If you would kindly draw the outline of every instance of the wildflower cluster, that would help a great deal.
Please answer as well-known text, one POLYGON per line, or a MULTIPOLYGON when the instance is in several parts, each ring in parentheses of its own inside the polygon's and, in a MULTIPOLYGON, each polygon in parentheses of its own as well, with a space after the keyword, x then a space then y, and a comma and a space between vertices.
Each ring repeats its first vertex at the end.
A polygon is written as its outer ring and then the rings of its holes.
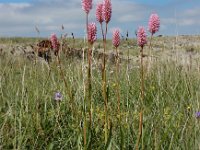
POLYGON ((96 13, 96 20, 100 23, 102 23, 104 21, 103 14, 103 5, 104 4, 101 3, 97 4, 96 13))
POLYGON ((160 21, 159 17, 156 13, 152 13, 154 14, 151 14, 149 21, 148 28, 149 31, 152 35, 159 31, 160 25, 160 21))
POLYGON ((97 28, 95 23, 93 22, 89 24, 88 25, 88 41, 91 45, 95 42, 97 38, 96 33, 97 35, 97 28))
POLYGON ((89 14, 89 13, 92 8, 92 0, 82 0, 82 9, 87 13, 85 14, 89 14))
POLYGON ((115 48, 117 48, 120 44, 120 30, 118 29, 114 29, 113 32, 113 41, 112 42, 115 48))
POLYGON ((147 37, 146 32, 144 28, 145 27, 139 27, 137 33, 137 40, 138 44, 142 49, 145 45, 146 43, 147 45, 147 37))
POLYGON ((52 48, 56 50, 56 48, 57 50, 59 46, 59 42, 57 38, 56 34, 52 34, 50 38, 52 44, 52 48))

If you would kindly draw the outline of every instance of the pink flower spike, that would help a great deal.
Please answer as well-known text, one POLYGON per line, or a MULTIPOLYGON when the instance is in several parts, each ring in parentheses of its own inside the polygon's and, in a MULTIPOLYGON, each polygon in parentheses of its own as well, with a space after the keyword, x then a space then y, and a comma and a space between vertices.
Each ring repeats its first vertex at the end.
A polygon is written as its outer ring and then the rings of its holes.
POLYGON ((146 43, 147 45, 147 37, 146 32, 144 28, 145 27, 139 27, 137 33, 137 40, 138 44, 142 49, 145 45, 146 43))
POLYGON ((114 29, 113 31, 113 35, 112 42, 115 48, 117 48, 120 44, 120 30, 118 29, 114 29))
POLYGON ((92 8, 92 0, 82 0, 82 8, 88 15, 89 13, 92 8))
POLYGON ((103 14, 104 20, 106 23, 110 23, 109 22, 111 19, 112 11, 112 7, 111 0, 104 0, 103 5, 103 14))
POLYGON ((54 50, 57 50, 59 45, 59 44, 56 34, 52 34, 50 38, 51 43, 54 50))
POLYGON ((88 41, 91 45, 92 44, 96 41, 97 37, 97 29, 96 24, 92 22, 93 23, 89 23, 88 26, 88 41))
POLYGON ((96 12, 96 19, 100 24, 104 21, 103 16, 103 3, 99 3, 98 5, 97 3, 96 12))
POLYGON ((149 31, 152 35, 159 31, 160 25, 160 21, 159 17, 156 13, 152 13, 154 14, 151 14, 148 25, 149 30, 148 28, 149 31))

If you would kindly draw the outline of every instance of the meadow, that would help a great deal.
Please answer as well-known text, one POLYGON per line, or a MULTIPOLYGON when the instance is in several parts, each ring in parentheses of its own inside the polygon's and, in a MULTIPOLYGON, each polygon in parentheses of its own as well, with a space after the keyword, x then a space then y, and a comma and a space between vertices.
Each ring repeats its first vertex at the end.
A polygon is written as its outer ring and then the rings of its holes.
POLYGON ((112 30, 112 40, 109 35, 110 29, 109 23, 112 15, 112 5, 111 0, 104 0, 96 5, 96 22, 89 22, 90 12, 93 6, 92 0, 81 0, 82 8, 85 15, 85 28, 86 34, 84 38, 77 38, 72 35, 64 34, 64 25, 61 26, 62 34, 59 39, 54 32, 49 38, 39 38, 40 30, 35 26, 38 38, 25 38, 21 37, 11 38, 0 38, 0 149, 35 149, 42 149, 55 150, 59 149, 110 150, 152 150, 196 150, 200 149, 200 106, 199 102, 200 90, 200 57, 199 53, 200 45, 200 37, 196 35, 190 36, 176 36, 168 36, 158 35, 161 23, 158 14, 151 13, 148 23, 148 28, 138 25, 134 35, 129 35, 128 30, 125 37, 119 27, 112 30), (97 27, 102 35, 97 37, 97 27))
MULTIPOLYGON (((48 65, 42 61, 35 62, 23 57, 12 55, 4 49, 5 53, 0 55, 0 149, 83 149, 84 106, 85 90, 85 85, 87 74, 87 57, 84 61, 75 57, 66 57, 62 52, 60 58, 61 63, 59 66, 55 58, 48 65), (62 101, 57 101, 53 98, 56 92, 62 93, 62 101), (85 68, 81 65, 84 64, 85 68)), ((197 48, 186 57, 193 59, 187 63, 181 63, 187 58, 181 56, 188 53, 184 46, 179 51, 177 43, 177 49, 171 49, 170 44, 167 46, 161 46, 160 50, 153 49, 153 53, 156 59, 152 59, 145 57, 144 73, 145 95, 144 99, 143 126, 143 131, 141 139, 140 149, 165 149, 178 150, 199 149, 200 133, 200 123, 198 118, 194 114, 199 111, 200 79, 199 61, 197 48), (169 55, 165 54, 169 51, 169 55)), ((105 118, 104 103, 102 92, 102 84, 101 71, 98 64, 103 61, 93 58, 92 75, 92 128, 87 127, 87 149, 134 149, 137 141, 139 127, 140 99, 140 77, 139 54, 139 49, 137 45, 129 48, 126 41, 123 41, 119 49, 126 57, 128 47, 130 51, 130 64, 127 66, 128 61, 124 60, 120 63, 119 75, 120 95, 120 114, 118 110, 115 75, 115 64, 108 62, 106 71, 107 75, 108 115, 108 139, 105 144, 104 116, 105 118)), ((164 43, 167 39, 173 43, 176 37, 164 37, 162 38, 155 38, 152 47, 157 47, 158 43, 164 43)), ((20 39, 15 43, 23 45, 34 41, 20 39)), ((98 50, 103 45, 96 44, 94 50, 98 50)), ((81 44, 83 40, 79 40, 75 46, 78 48, 81 44)), ((17 39, 7 39, 7 43, 12 43, 17 39)), ((129 41, 129 45, 136 43, 135 39, 129 41)), ((89 113, 86 113, 86 118, 89 123, 89 113)), ((144 49, 144 53, 148 54, 148 47, 144 49)), ((70 46, 72 39, 66 39, 70 46)), ((199 37, 194 37, 193 40, 198 40, 199 37)), ((180 36, 180 41, 184 41, 180 36)), ((1 40, 1 44, 6 42, 1 40)), ((10 44, 7 45, 9 50, 10 44)), ((108 45, 112 48, 111 44, 108 45)))

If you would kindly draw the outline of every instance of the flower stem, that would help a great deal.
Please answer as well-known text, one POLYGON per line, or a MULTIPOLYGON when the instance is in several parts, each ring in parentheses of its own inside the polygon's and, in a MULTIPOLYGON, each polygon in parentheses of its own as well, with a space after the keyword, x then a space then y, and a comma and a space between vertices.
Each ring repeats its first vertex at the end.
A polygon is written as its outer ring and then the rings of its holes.
POLYGON ((57 61, 61 76, 64 82, 66 89, 68 89, 67 92, 71 102, 71 107, 73 113, 73 107, 74 109, 73 104, 73 96, 72 91, 67 82, 64 76, 64 74, 61 63, 59 55, 57 55, 57 61))
POLYGON ((91 109, 92 103, 92 91, 91 76, 91 63, 92 57, 91 59, 92 52, 92 45, 90 45, 91 47, 88 48, 88 84, 87 82, 88 86, 87 89, 88 87, 88 94, 89 108, 89 112, 90 126, 90 130, 92 127, 92 112, 91 111, 92 107, 91 109))
MULTIPOLYGON (((127 94, 127 103, 126 101, 127 108, 126 108, 128 111, 128 115, 129 117, 129 99, 130 85, 130 80, 129 73, 130 67, 129 69, 130 63, 130 52, 129 48, 130 50, 129 45, 129 41, 128 36, 126 40, 127 42, 128 53, 127 68, 126 72, 127 80, 127 89, 128 87, 127 94)), ((128 121, 128 117, 127 116, 126 119, 126 123, 128 121)))
POLYGON ((143 107, 144 97, 144 71, 143 67, 144 69, 143 64, 143 46, 140 52, 140 56, 141 54, 140 59, 140 63, 141 67, 140 71, 141 87, 141 94, 140 92, 141 100, 141 107, 140 114, 139 119, 140 117, 139 122, 139 131, 138 136, 137 140, 138 138, 136 145, 136 150, 140 149, 139 148, 139 144, 141 139, 142 134, 143 122, 143 109, 144 105, 143 107))
POLYGON ((120 116, 120 99, 119 84, 119 54, 117 48, 116 49, 116 89, 117 97, 118 105, 118 109, 119 121, 121 117, 120 116))
MULTIPOLYGON (((87 118, 86 111, 86 107, 87 109, 86 102, 86 96, 84 99, 84 132, 83 130, 84 134, 83 132, 84 136, 84 150, 88 149, 87 148, 87 141, 86 136, 87 138, 86 134, 87 136, 87 122, 86 124, 87 120, 86 116, 87 118)), ((88 33, 88 15, 86 12, 86 36, 88 33)), ((87 35, 86 38, 87 39, 88 39, 87 35)), ((85 93, 84 94, 85 96, 85 93)))
POLYGON ((151 34, 149 47, 150 53, 150 60, 152 56, 152 42, 153 34, 151 34))
POLYGON ((104 41, 104 36, 103 25, 104 24, 100 23, 101 27, 102 36, 103 38, 103 43, 104 41))
POLYGON ((103 91, 104 103, 105 119, 105 123, 104 127, 105 133, 105 143, 107 143, 108 127, 108 115, 107 111, 108 107, 107 109, 108 105, 107 92, 106 85, 107 87, 106 78, 106 60, 105 56, 106 52, 106 37, 108 24, 106 22, 106 29, 105 34, 103 34, 103 30, 102 28, 103 43, 104 47, 103 60, 102 76, 102 80, 103 84, 102 83, 103 88, 102 86, 103 90, 101 91, 103 91))

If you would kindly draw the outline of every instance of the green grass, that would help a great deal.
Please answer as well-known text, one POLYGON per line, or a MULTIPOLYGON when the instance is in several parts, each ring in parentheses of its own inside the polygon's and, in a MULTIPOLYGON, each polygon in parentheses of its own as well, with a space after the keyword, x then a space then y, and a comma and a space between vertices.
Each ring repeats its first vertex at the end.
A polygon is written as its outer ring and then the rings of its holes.
MULTIPOLYGON (((34 63, 25 59, 14 59, 9 56, 0 57, 0 149, 83 149, 83 107, 84 95, 83 74, 81 68, 81 61, 73 59, 68 60, 63 57, 61 58, 62 66, 68 86, 67 89, 65 85, 55 61, 50 64, 51 72, 49 72, 48 67, 44 64, 39 63, 35 65, 34 63), (53 97, 56 91, 60 91, 63 95, 63 101, 59 104, 54 101, 53 97), (68 93, 70 89, 74 97, 73 105, 70 99, 68 93), (70 108, 72 104, 74 109, 70 108)), ((196 150, 200 148, 200 120, 195 118, 195 112, 199 111, 200 107, 199 103, 200 91, 200 72, 194 67, 189 71, 186 65, 181 68, 174 61, 168 62, 158 58, 153 64, 149 72, 145 71, 145 97, 144 102, 145 108, 144 112, 143 131, 141 149, 160 149, 183 150, 193 149, 196 150)), ((128 84, 126 69, 126 64, 122 63, 120 69, 121 116, 121 122, 119 123, 117 108, 116 88, 114 75, 111 71, 115 71, 114 65, 107 66, 108 94, 108 109, 111 128, 107 147, 104 142, 104 103, 101 88, 101 71, 95 68, 92 73, 92 91, 93 121, 93 128, 87 138, 92 145, 92 149, 130 149, 134 149, 136 144, 139 125, 140 99, 140 76, 139 67, 132 68, 129 72, 130 84, 128 84)), ((136 49, 131 54, 138 53, 136 49)), ((134 66, 140 64, 130 64, 134 66)))

